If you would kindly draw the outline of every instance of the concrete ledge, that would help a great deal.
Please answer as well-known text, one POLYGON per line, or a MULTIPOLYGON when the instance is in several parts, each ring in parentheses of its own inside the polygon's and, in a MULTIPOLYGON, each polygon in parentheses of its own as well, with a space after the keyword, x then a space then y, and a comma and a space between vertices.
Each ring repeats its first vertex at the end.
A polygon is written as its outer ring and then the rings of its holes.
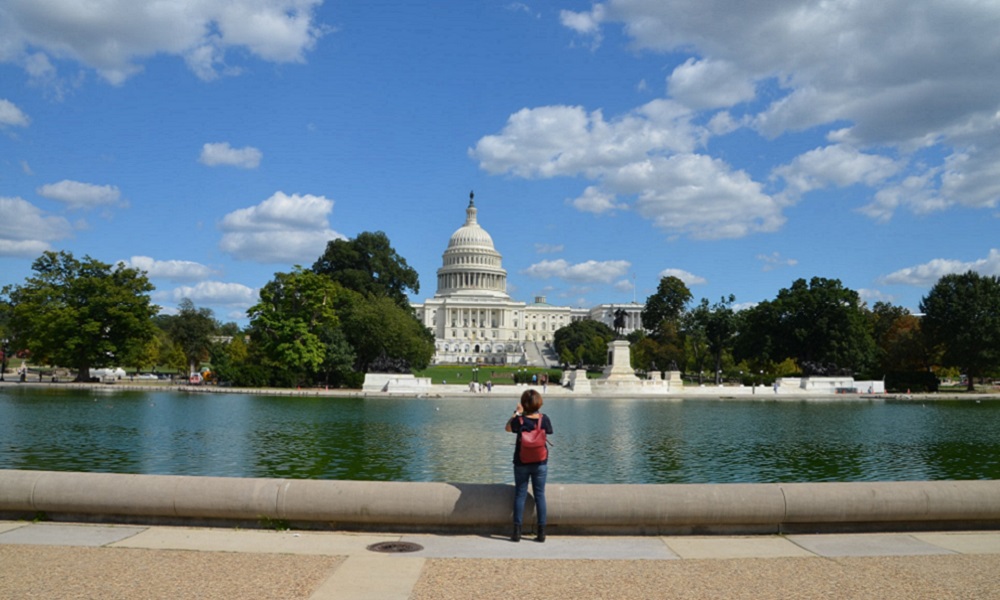
MULTIPOLYGON (((0 470, 0 516, 30 516, 41 513, 54 520, 76 519, 163 523, 264 523, 276 521, 338 529, 471 532, 503 530, 510 523, 513 489, 511 485, 263 479, 0 470)), ((686 533, 777 533, 791 531, 853 531, 988 528, 1000 525, 1000 481, 945 481, 937 482, 890 482, 778 484, 548 485, 549 526, 561 533, 681 534, 686 533)))

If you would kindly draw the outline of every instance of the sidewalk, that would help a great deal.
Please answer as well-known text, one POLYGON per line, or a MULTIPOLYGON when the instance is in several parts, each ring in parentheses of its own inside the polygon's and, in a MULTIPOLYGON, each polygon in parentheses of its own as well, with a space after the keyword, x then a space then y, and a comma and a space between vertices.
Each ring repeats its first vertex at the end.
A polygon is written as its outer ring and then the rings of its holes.
POLYGON ((303 600, 428 600, 512 598, 703 599, 928 599, 1000 599, 1000 532, 842 534, 738 537, 587 537, 551 536, 541 545, 529 537, 516 545, 502 536, 399 535, 18 522, 0 521, 0 598, 177 599, 252 598, 303 600), (377 553, 367 547, 382 542, 417 543, 423 550, 406 553, 377 553))

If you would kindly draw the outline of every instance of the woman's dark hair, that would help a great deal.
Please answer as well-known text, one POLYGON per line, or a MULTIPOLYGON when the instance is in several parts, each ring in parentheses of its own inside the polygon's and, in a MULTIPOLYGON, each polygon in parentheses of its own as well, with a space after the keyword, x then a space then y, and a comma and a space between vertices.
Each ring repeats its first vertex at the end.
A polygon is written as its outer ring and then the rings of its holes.
POLYGON ((531 414, 537 412, 543 404, 542 396, 536 390, 530 389, 523 393, 520 399, 520 403, 525 414, 531 414))

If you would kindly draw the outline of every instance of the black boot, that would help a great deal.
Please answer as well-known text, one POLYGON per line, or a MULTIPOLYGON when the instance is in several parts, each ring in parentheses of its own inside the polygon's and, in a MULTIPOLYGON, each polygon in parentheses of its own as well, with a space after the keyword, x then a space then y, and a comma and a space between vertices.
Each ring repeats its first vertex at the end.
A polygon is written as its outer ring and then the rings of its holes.
POLYGON ((521 525, 514 525, 513 530, 511 537, 511 541, 515 542, 519 542, 521 539, 521 525))
POLYGON ((546 538, 545 526, 538 526, 537 530, 537 534, 536 541, 539 542, 544 542, 546 538))

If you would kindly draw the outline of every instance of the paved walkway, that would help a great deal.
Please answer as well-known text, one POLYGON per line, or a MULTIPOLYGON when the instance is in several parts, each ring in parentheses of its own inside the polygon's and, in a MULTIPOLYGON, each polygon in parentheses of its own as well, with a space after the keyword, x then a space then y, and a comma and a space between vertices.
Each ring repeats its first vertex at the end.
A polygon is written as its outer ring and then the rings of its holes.
POLYGON ((840 534, 736 537, 658 536, 643 537, 550 536, 544 545, 527 538, 517 545, 500 536, 364 534, 0 521, 0 598, 173 598, 274 598, 304 600, 511 598, 656 598, 765 599, 769 598, 1000 599, 1000 532, 840 534), (411 553, 376 553, 367 548, 381 542, 409 542, 423 547, 411 553))

